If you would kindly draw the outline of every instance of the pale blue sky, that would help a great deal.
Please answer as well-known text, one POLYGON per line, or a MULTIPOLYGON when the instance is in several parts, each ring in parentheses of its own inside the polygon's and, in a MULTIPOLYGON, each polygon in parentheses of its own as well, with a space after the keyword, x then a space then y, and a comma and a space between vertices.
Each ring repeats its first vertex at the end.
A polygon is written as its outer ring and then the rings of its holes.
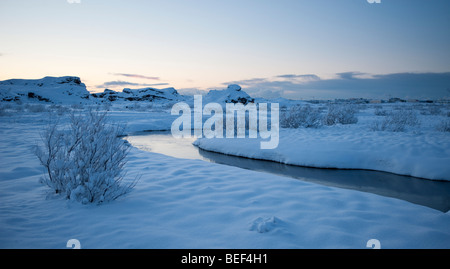
MULTIPOLYGON (((54 76, 73 75, 81 77, 91 91, 98 91, 107 86, 114 89, 151 85, 181 89, 197 89, 224 88, 226 83, 259 79, 266 81, 249 90, 255 94, 300 98, 323 97, 333 98, 344 94, 346 86, 339 90, 325 91, 318 87, 328 83, 312 83, 310 88, 305 87, 305 82, 285 75, 315 74, 321 80, 332 81, 346 78, 337 73, 352 72, 369 83, 381 75, 411 73, 450 73, 450 0, 382 0, 382 4, 370 4, 365 0, 241 0, 237 1, 193 0, 81 0, 81 4, 70 4, 65 0, 0 0, 0 80, 15 78, 38 78, 49 75, 54 76), (282 84, 289 88, 280 89, 282 84)), ((446 91, 450 86, 447 74, 439 85, 431 85, 432 92, 421 92, 425 96, 450 96, 446 91)), ((368 96, 386 94, 368 87, 365 92, 355 94, 368 96)), ((398 79, 406 76, 390 76, 398 79)))

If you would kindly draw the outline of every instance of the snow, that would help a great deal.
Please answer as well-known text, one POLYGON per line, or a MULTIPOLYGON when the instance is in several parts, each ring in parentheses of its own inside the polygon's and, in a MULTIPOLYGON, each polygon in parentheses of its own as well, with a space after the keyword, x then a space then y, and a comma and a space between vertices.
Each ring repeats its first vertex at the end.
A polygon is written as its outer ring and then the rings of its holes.
POLYGON ((142 88, 136 89, 124 88, 122 92, 117 92, 106 88, 103 93, 90 93, 79 77, 67 76, 63 77, 45 77, 41 79, 15 79, 0 81, 0 101, 28 102, 35 102, 59 104, 93 104, 117 102, 128 102, 157 103, 175 102, 185 100, 187 97, 181 95, 173 88, 158 89, 154 88, 142 88))
MULTIPOLYGON (((379 239, 382 248, 450 248, 450 214, 400 200, 367 193, 324 186, 284 177, 196 160, 179 159, 131 148, 126 169, 129 181, 140 175, 140 181, 130 193, 116 201, 100 205, 83 205, 49 192, 48 188, 38 181, 45 174, 31 148, 39 138, 39 133, 47 122, 46 113, 23 113, 0 117, 0 158, 2 162, 0 169, 0 248, 65 248, 69 239, 79 239, 82 248, 295 248, 355 248, 364 249, 368 240, 379 239)), ((443 135, 426 133, 422 136, 418 134, 363 133, 363 139, 353 134, 355 128, 364 128, 364 121, 360 126, 338 126, 338 131, 331 128, 311 130, 317 135, 307 141, 311 163, 318 162, 328 165, 333 164, 330 157, 322 161, 328 147, 343 155, 345 147, 349 147, 349 152, 359 154, 338 162, 346 165, 366 163, 358 159, 365 153, 376 150, 375 145, 381 136, 393 139, 386 150, 378 149, 376 156, 387 153, 396 155, 385 159, 392 162, 397 157, 402 156, 409 162, 418 162, 414 156, 424 150, 429 154, 435 153, 433 160, 424 160, 428 165, 436 160, 435 170, 447 169, 438 162, 449 155, 445 150, 437 154, 437 145, 448 149, 443 135), (324 142, 326 137, 328 142, 318 154, 313 154, 313 146, 324 142), (362 142, 369 144, 362 149, 358 149, 362 142), (410 147, 425 143, 421 148, 410 147)), ((118 122, 128 122, 128 131, 163 129, 171 124, 171 116, 165 111, 142 112, 119 110, 111 112, 111 119, 118 122)), ((299 129, 281 134, 299 143, 307 138, 307 130, 299 129)), ((294 155, 286 151, 282 157, 291 162, 294 155)), ((287 149, 281 140, 278 154, 287 149)), ((407 169, 400 164, 393 164, 399 171, 407 169)), ((276 153, 266 153, 268 158, 275 158, 276 153)), ((212 140, 198 140, 203 144, 212 140)), ((433 177, 438 177, 440 172, 436 171, 433 177)), ((229 146, 234 146, 231 142, 223 143, 229 146)), ((428 169, 423 165, 422 172, 428 169)))
POLYGON ((132 101, 160 102, 177 101, 184 100, 183 96, 180 96, 177 91, 173 88, 158 89, 154 88, 146 88, 136 89, 124 88, 122 92, 117 92, 109 89, 105 89, 103 93, 96 93, 92 94, 93 100, 103 102, 132 101))
MULTIPOLYGON (((197 160, 178 158, 132 148, 129 153, 125 181, 130 182, 138 176, 140 180, 131 192, 115 201, 98 205, 85 205, 53 193, 39 180, 46 174, 32 150, 49 120, 47 110, 52 110, 64 117, 70 110, 81 110, 102 102, 101 108, 108 109, 111 121, 126 124, 125 134, 144 131, 170 130, 171 124, 178 116, 170 115, 171 104, 181 100, 193 104, 193 98, 179 95, 175 89, 125 89, 121 92, 105 91, 103 96, 92 97, 78 77, 47 77, 39 80, 9 80, 0 82, 0 234, 0 248, 65 248, 69 239, 79 239, 82 248, 237 248, 263 249, 278 248, 365 248, 370 238, 379 240, 382 248, 450 248, 450 211, 445 213, 428 207, 372 193, 321 185, 286 177, 197 160), (29 103, 45 104, 32 110, 29 103)), ((279 146, 272 150, 260 150, 260 139, 198 139, 194 143, 204 149, 229 154, 293 164, 317 167, 378 170, 430 179, 450 180, 450 144, 449 133, 436 131, 437 124, 449 115, 448 106, 439 114, 422 105, 404 104, 421 112, 419 119, 422 125, 409 128, 404 132, 373 131, 371 127, 381 117, 375 115, 375 107, 368 106, 359 111, 357 124, 326 126, 318 128, 281 129, 279 146)), ((211 102, 269 102, 261 99, 254 100, 237 85, 231 85, 226 89, 205 94, 203 104, 211 102)), ((282 109, 306 102, 278 99, 282 109)), ((383 104, 381 108, 390 111, 398 108, 399 104, 383 104)))
MULTIPOLYGON (((359 113, 359 124, 324 126, 320 128, 308 128, 288 129, 280 128, 280 139, 278 147, 272 150, 260 150, 260 139, 247 138, 239 139, 222 139, 216 138, 212 139, 200 138, 194 144, 202 149, 215 152, 244 157, 274 161, 287 164, 324 168, 359 169, 376 170, 436 180, 450 180, 450 137, 448 132, 441 132, 436 130, 436 126, 442 117, 438 116, 423 115, 419 117, 423 124, 412 131, 401 132, 375 131, 370 129, 377 117, 373 115, 373 111, 366 109, 359 113)), ((386 109, 393 110, 389 105, 385 105, 386 109)))
POLYGON ((249 102, 253 102, 255 98, 251 98, 246 92, 242 91, 241 87, 240 86, 235 84, 230 84, 232 85, 228 85, 227 89, 221 90, 212 90, 207 93, 203 98, 203 102, 206 103, 212 103, 212 102, 224 104, 225 103, 241 103, 245 104, 249 102))
POLYGON ((67 76, 65 77, 47 77, 40 79, 15 79, 0 81, 0 101, 6 101, 43 102, 63 104, 75 104, 86 103, 90 93, 87 90, 85 85, 81 81, 79 77, 67 76))
POLYGON ((137 132, 146 131, 165 131, 170 130, 172 122, 178 117, 165 112, 157 112, 153 111, 145 112, 141 112, 126 110, 113 110, 108 113, 109 118, 113 121, 125 125, 125 130, 126 134, 137 132))
MULTIPOLYGON (((0 102, 35 102, 59 104, 81 104, 85 105, 102 104, 123 103, 130 105, 129 103, 139 103, 140 105, 161 104, 169 105, 178 102, 186 101, 193 105, 193 97, 180 95, 176 89, 172 88, 159 89, 150 87, 134 89, 126 88, 119 92, 107 89, 99 93, 90 93, 79 77, 67 76, 62 77, 47 77, 40 79, 13 79, 0 81, 0 102)), ((212 90, 205 95, 205 102, 234 103, 241 102, 245 104, 255 100, 242 90, 239 85, 233 84, 222 90, 212 90)))

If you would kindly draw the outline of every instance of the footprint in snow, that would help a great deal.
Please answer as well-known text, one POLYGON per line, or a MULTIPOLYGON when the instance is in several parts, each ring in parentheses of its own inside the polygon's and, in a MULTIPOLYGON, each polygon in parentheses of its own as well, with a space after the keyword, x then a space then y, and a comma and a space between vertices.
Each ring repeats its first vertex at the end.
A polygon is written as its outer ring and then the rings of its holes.
POLYGON ((285 226, 285 222, 278 218, 273 216, 274 217, 266 218, 259 217, 256 219, 251 222, 249 231, 255 231, 259 233, 266 233, 280 227, 285 226))

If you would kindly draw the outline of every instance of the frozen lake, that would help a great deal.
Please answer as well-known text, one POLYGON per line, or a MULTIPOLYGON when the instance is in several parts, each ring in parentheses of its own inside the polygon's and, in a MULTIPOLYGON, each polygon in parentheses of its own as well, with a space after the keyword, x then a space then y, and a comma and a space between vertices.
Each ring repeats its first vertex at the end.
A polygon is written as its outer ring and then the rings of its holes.
POLYGON ((177 139, 172 136, 171 133, 167 132, 145 132, 135 133, 125 137, 132 145, 142 150, 158 153, 177 158, 190 159, 197 159, 210 162, 239 167, 241 168, 295 178, 300 180, 323 185, 366 192, 389 197, 400 199, 413 203, 429 207, 447 213, 450 209, 450 182, 442 181, 435 181, 377 171, 359 170, 322 169, 296 166, 267 161, 244 158, 206 151, 198 148, 192 145, 196 138, 187 138, 177 139))

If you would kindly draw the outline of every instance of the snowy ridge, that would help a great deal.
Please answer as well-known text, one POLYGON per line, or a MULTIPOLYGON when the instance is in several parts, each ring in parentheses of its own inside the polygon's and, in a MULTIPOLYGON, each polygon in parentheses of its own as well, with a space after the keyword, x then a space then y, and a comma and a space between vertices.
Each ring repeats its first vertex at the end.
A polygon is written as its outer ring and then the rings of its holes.
POLYGON ((13 79, 2 81, 0 81, 0 101, 33 102, 60 103, 70 104, 79 103, 85 103, 89 97, 89 94, 84 83, 82 83, 79 77, 69 76, 62 77, 45 77, 41 79, 13 79))
POLYGON ((102 93, 91 93, 86 89, 86 85, 82 83, 80 78, 72 76, 56 77, 48 77, 40 79, 13 79, 0 81, 0 102, 37 102, 61 104, 90 104, 118 101, 132 101, 157 102, 164 103, 184 100, 187 98, 181 95, 173 88, 158 89, 154 88, 146 88, 134 89, 126 88, 121 92, 117 92, 106 88, 102 93))
POLYGON ((249 96, 246 92, 242 91, 242 90, 240 86, 235 84, 232 84, 227 87, 227 89, 221 90, 212 90, 208 92, 209 93, 205 95, 203 99, 204 103, 209 103, 213 102, 218 103, 243 103, 244 105, 248 103, 252 103, 256 100, 255 99, 249 96))
MULTIPOLYGON (((80 77, 67 76, 63 77, 47 77, 40 79, 13 79, 0 81, 0 102, 39 102, 61 104, 76 104, 118 102, 138 102, 171 103, 183 101, 193 102, 192 96, 186 96, 180 95, 176 89, 172 88, 157 89, 148 87, 136 89, 124 88, 121 92, 107 89, 99 93, 91 93, 86 89, 86 85, 82 83, 80 77)), ((241 103, 245 104, 255 102, 255 99, 242 90, 239 85, 232 84, 223 90, 212 90, 205 95, 203 99, 205 103, 241 103)))
MULTIPOLYGON (((192 96, 184 96, 179 94, 177 90, 171 87, 162 89, 152 88, 151 87, 134 89, 124 88, 121 92, 107 89, 99 93, 91 93, 86 89, 86 85, 82 83, 80 78, 72 76, 56 77, 52 77, 48 76, 41 79, 13 79, 0 81, 0 102, 38 102, 60 104, 79 104, 117 102, 136 102, 171 103, 183 101, 193 102, 192 96)), ((211 90, 203 97, 204 103, 241 103, 245 104, 255 102, 255 99, 242 90, 239 85, 233 84, 222 90, 211 90)))
POLYGON ((183 100, 184 98, 173 88, 158 89, 154 88, 148 88, 134 89, 126 88, 121 92, 119 92, 108 89, 105 89, 103 93, 94 93, 91 95, 94 99, 101 102, 110 101, 110 102, 117 101, 134 101, 157 102, 169 102, 183 100))

